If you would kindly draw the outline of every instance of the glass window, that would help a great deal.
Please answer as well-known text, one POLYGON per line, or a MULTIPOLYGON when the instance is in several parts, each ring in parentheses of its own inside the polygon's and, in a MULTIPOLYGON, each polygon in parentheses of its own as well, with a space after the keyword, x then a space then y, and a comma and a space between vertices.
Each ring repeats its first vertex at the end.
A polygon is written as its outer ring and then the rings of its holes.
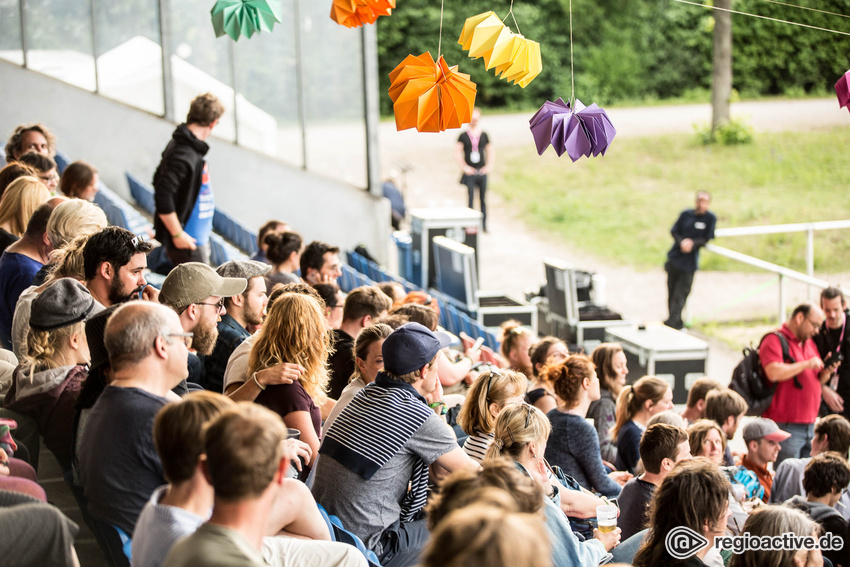
POLYGON ((235 118, 234 97, 230 53, 232 40, 227 36, 216 38, 211 21, 210 9, 213 3, 180 0, 169 2, 171 13, 172 53, 170 58, 173 89, 175 120, 179 123, 185 121, 191 102, 197 95, 210 92, 219 98, 226 110, 213 132, 213 136, 231 141, 235 140, 235 118))
POLYGON ((259 33, 248 39, 241 39, 234 44, 238 142, 242 145, 278 158, 297 167, 303 167, 302 131, 299 116, 297 92, 297 74, 294 2, 283 2, 282 22, 274 26, 272 33, 259 33))
POLYGON ((60 0, 26 0, 25 5, 25 29, 27 49, 27 67, 90 91, 96 90, 95 66, 93 50, 91 7, 90 2, 77 1, 71 2, 60 0))
POLYGON ((95 19, 98 81, 98 91, 104 95, 159 115, 164 115, 162 61, 162 54, 157 0, 122 0, 118 2, 95 2, 95 19))
POLYGON ((21 25, 19 0, 0 0, 0 58, 7 60, 20 65, 24 65, 21 36, 21 25))
POLYGON ((366 186, 366 142, 362 50, 362 31, 358 28, 350 29, 335 23, 329 17, 329 3, 300 0, 301 34, 306 122, 307 168, 311 171, 331 176, 362 188, 366 186))

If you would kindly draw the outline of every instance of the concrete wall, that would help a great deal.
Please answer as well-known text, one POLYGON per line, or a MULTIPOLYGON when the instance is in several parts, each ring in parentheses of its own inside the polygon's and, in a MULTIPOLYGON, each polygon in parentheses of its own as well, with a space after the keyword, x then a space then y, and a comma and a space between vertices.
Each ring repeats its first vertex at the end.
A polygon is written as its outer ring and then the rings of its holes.
MULTIPOLYGON (((301 233, 306 241, 321 240, 348 250, 361 243, 384 264, 388 260, 391 234, 389 200, 372 196, 365 190, 297 169, 271 158, 214 137, 209 140, 211 149, 207 156, 217 206, 253 230, 272 217, 285 220, 301 233)), ((161 118, 9 63, 0 60, 0 81, 2 96, 0 107, 0 136, 4 144, 15 125, 43 121, 56 136, 58 148, 72 159, 85 159, 97 167, 104 182, 117 193, 130 199, 124 172, 128 171, 149 182, 175 126, 161 118)))

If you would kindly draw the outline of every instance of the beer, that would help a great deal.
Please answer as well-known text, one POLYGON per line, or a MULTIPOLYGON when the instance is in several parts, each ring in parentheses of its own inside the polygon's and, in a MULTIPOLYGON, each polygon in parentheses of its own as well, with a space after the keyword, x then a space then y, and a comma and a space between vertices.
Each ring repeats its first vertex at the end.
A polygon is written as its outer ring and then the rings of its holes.
POLYGON ((612 532, 617 528, 616 520, 610 520, 603 522, 599 522, 598 526, 598 530, 603 533, 612 532))

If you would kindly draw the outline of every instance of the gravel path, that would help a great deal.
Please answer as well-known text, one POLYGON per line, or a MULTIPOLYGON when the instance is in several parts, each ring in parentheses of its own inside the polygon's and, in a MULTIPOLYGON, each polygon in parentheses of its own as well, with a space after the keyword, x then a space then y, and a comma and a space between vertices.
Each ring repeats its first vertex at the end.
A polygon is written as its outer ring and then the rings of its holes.
MULTIPOLYGON (((607 303, 626 318, 647 324, 666 319, 666 278, 660 257, 658 268, 644 271, 609 263, 551 238, 527 224, 495 194, 488 194, 489 232, 480 239, 481 288, 519 295, 525 290, 537 287, 544 281, 543 259, 553 257, 604 275, 607 282, 607 303)), ((413 169, 407 175, 407 203, 410 208, 427 207, 466 206, 466 190, 458 184, 459 172, 452 155, 458 131, 420 135, 414 131, 396 132, 394 122, 382 122, 380 133, 381 163, 385 173, 399 163, 409 164, 413 169)), ((690 316, 696 320, 741 320, 763 316, 777 317, 779 290, 771 273, 698 272, 689 301, 690 316)), ((832 99, 736 103, 732 107, 733 117, 746 117, 756 131, 802 131, 833 127, 848 123, 848 114, 832 99)), ((607 112, 618 129, 617 137, 644 137, 662 134, 693 131, 693 123, 710 121, 710 105, 691 105, 612 109, 607 112)), ((481 123, 499 149, 533 143, 528 127, 529 114, 486 116, 481 123)), ((710 376, 727 380, 740 355, 721 342, 712 340, 708 369, 710 376)), ((786 289, 787 303, 790 307, 809 296, 806 286, 788 282, 786 289)), ((831 282, 850 281, 850 274, 829 275, 815 274, 831 282)), ((670 225, 676 219, 663 220, 670 225)))

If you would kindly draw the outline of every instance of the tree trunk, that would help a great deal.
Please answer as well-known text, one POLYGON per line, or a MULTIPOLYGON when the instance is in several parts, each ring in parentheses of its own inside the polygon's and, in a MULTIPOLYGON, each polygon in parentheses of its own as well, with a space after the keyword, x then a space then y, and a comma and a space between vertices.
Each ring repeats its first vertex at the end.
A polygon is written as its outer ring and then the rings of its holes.
MULTIPOLYGON (((731 12, 716 9, 712 12, 714 16, 713 55, 712 93, 712 129, 716 128, 730 119, 730 100, 732 85, 732 37, 731 12)), ((715 0, 714 4, 716 8, 731 9, 731 0, 715 0)))

